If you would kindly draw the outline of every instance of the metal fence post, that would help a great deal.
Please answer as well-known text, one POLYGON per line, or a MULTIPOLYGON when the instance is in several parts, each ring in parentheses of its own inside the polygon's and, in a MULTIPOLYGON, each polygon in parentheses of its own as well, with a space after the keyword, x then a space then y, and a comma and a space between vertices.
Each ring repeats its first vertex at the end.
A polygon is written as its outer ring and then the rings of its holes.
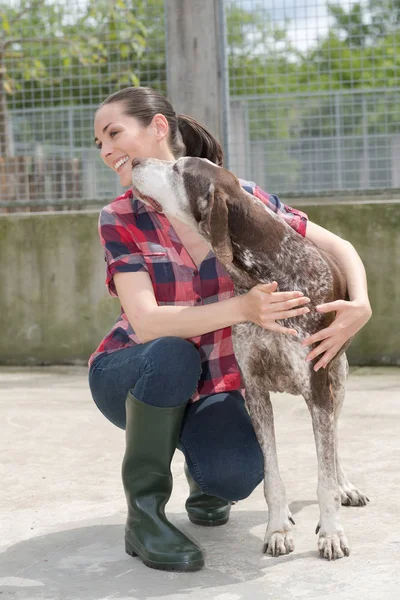
POLYGON ((370 177, 369 154, 368 124, 368 118, 367 99, 365 93, 362 96, 362 125, 363 147, 363 154, 361 163, 360 174, 360 180, 359 185, 361 189, 368 189, 370 186, 370 177))
POLYGON ((336 92, 335 95, 335 119, 336 145, 337 177, 337 189, 342 191, 343 187, 342 157, 342 144, 341 127, 340 94, 336 92))

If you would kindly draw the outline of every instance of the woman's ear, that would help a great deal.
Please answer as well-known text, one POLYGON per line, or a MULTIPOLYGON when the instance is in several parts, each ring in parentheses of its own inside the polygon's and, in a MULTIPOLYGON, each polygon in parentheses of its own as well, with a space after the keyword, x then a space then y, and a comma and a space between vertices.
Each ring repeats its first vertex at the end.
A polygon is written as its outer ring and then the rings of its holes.
POLYGON ((153 126, 156 137, 156 139, 160 141, 167 137, 169 130, 169 126, 167 118, 161 113, 158 113, 153 117, 151 125, 153 126))

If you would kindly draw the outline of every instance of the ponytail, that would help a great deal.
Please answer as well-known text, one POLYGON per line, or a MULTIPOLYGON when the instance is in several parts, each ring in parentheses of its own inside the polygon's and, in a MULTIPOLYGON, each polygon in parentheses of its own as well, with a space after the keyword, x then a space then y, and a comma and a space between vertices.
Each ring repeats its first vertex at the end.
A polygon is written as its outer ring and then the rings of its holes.
POLYGON ((182 114, 178 116, 178 127, 182 137, 183 142, 186 148, 185 156, 205 158, 218 165, 223 167, 224 155, 222 147, 212 134, 193 118, 182 114))

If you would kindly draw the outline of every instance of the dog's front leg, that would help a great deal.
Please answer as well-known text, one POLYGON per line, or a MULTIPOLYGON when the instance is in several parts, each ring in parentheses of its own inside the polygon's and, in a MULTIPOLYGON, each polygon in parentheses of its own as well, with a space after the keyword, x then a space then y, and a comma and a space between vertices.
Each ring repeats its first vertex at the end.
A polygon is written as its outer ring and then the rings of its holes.
POLYGON ((275 556, 283 555, 292 552, 294 548, 293 537, 291 532, 294 521, 288 507, 285 489, 279 473, 275 437, 273 411, 272 406, 268 392, 257 387, 246 386, 246 402, 264 458, 264 494, 268 506, 269 518, 263 546, 263 552, 275 556))
POLYGON ((318 486, 317 491, 320 509, 320 520, 317 530, 319 537, 318 545, 320 556, 329 560, 348 556, 350 551, 348 542, 342 526, 340 515, 341 498, 338 484, 335 455, 335 428, 334 405, 330 390, 327 384, 325 372, 318 377, 314 375, 313 390, 310 397, 306 401, 311 414, 317 453, 318 465, 318 486))

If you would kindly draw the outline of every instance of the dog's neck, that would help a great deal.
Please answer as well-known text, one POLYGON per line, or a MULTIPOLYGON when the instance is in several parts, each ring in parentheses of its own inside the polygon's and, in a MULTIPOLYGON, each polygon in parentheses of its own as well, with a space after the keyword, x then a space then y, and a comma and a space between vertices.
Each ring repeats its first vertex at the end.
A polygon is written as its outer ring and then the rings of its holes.
POLYGON ((228 202, 229 216, 229 230, 232 242, 237 242, 253 252, 272 255, 279 251, 282 242, 287 230, 286 224, 269 210, 261 201, 257 199, 251 194, 243 190, 241 195, 234 201, 228 202))
POLYGON ((268 282, 275 278, 278 274, 273 266, 279 267, 277 259, 282 247, 283 239, 291 232, 290 228, 250 194, 243 190, 243 195, 228 203, 228 219, 230 240, 232 245, 233 261, 224 265, 237 287, 243 290, 251 288, 262 280, 268 282))

